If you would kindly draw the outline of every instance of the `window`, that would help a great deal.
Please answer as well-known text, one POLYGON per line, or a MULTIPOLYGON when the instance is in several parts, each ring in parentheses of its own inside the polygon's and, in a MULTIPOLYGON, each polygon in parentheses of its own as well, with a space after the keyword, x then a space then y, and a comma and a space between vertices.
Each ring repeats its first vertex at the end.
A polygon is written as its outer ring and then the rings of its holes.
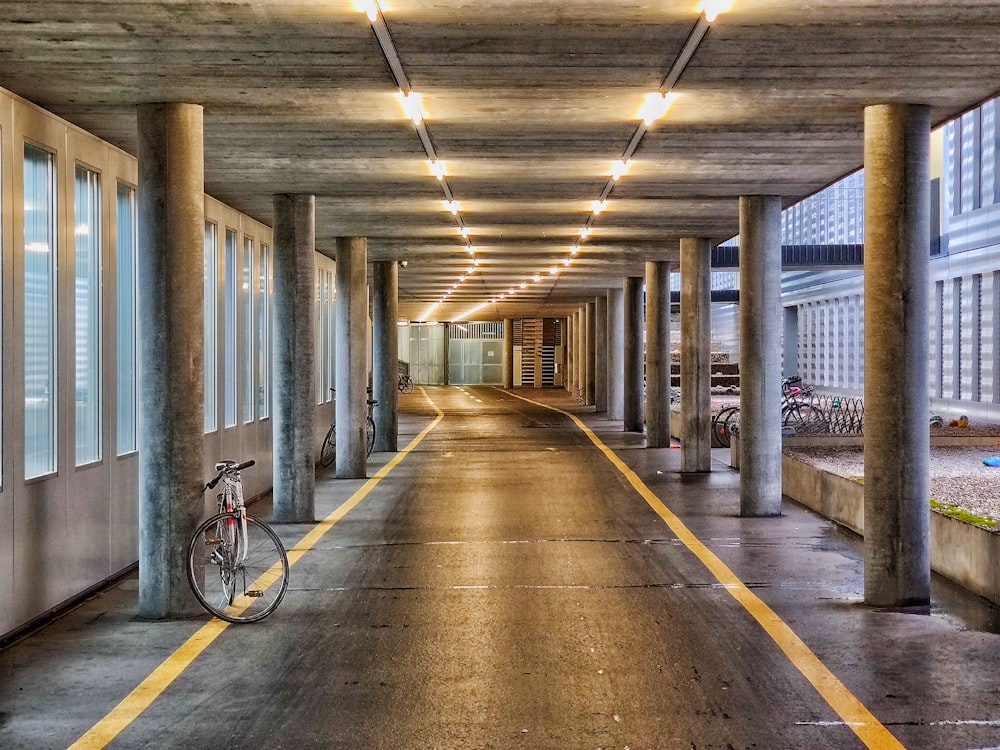
POLYGON ((56 173, 54 156, 39 148, 26 144, 24 148, 24 306, 25 478, 31 478, 54 472, 57 467, 56 434, 56 266, 57 259, 56 234, 56 173))
POLYGON ((136 292, 137 288, 137 223, 136 190, 119 183, 117 190, 117 369, 117 451, 120 456, 135 451, 137 447, 137 331, 136 321, 138 313, 136 292))
POLYGON ((204 243, 204 410, 205 432, 210 433, 218 429, 218 386, 217 349, 218 247, 218 235, 216 225, 206 221, 204 243))
POLYGON ((75 175, 75 282, 74 290, 75 330, 75 453, 77 466, 98 461, 102 458, 102 345, 101 338, 102 257, 101 186, 99 174, 77 164, 75 175))
POLYGON ((270 305, 271 301, 270 256, 270 247, 261 243, 256 294, 256 313, 254 317, 256 325, 255 367, 257 390, 257 413, 261 419, 269 417, 270 395, 269 363, 270 359, 270 305))
POLYGON ((256 292, 254 273, 254 242, 252 238, 244 238, 243 267, 243 279, 242 290, 243 296, 242 339, 242 410, 244 424, 254 421, 255 408, 254 387, 255 381, 254 364, 254 299, 256 292))
POLYGON ((237 420, 237 392, 236 388, 237 366, 237 329, 236 325, 237 303, 237 234, 235 230, 227 229, 225 243, 224 327, 223 331, 224 361, 223 384, 224 427, 235 427, 237 420))

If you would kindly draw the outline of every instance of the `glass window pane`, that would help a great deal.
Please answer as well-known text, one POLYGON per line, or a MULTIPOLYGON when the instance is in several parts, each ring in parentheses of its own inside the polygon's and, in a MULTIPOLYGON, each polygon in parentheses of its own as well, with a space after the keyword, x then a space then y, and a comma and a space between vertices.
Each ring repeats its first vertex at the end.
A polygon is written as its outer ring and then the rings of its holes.
POLYGON ((74 291, 75 347, 75 453, 77 465, 98 461, 102 458, 101 340, 102 240, 100 175, 77 164, 75 175, 75 287, 74 291))
POLYGON ((257 287, 255 292, 256 308, 255 320, 256 328, 255 367, 257 402, 257 411, 260 418, 267 418, 269 414, 269 390, 270 290, 270 248, 262 243, 260 250, 260 260, 257 278, 257 287))
POLYGON ((54 472, 57 466, 56 441, 56 259, 56 182, 54 156, 46 151, 26 144, 24 149, 24 369, 25 409, 25 477, 30 478, 54 472))
POLYGON ((237 302, 237 231, 226 229, 225 250, 224 328, 223 332, 224 356, 223 388, 224 410, 224 427, 236 426, 237 421, 237 392, 236 388, 237 366, 237 328, 236 324, 237 302))
POLYGON ((137 297, 137 267, 136 263, 137 241, 137 215, 135 190, 119 183, 117 191, 117 423, 117 453, 121 455, 135 451, 137 447, 137 379, 136 375, 137 359, 137 297))
POLYGON ((242 407, 244 424, 254 421, 255 406, 254 389, 255 385, 254 368, 254 298, 256 287, 254 280, 254 241, 250 238, 244 238, 242 293, 243 297, 242 342, 242 407))
POLYGON ((218 234, 216 225, 206 221, 204 244, 204 412, 206 433, 214 432, 218 427, 217 311, 218 267, 218 234))

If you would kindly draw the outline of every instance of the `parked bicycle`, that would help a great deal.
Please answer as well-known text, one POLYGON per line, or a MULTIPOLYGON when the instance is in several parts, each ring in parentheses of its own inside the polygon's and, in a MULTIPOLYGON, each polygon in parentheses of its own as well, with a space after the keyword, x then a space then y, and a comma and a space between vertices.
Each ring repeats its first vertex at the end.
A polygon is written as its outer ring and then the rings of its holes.
MULTIPOLYGON (((782 379, 781 385, 782 397, 780 406, 782 434, 813 434, 827 432, 829 427, 828 417, 816 402, 813 386, 803 385, 799 375, 782 379)), ((715 441, 723 447, 731 447, 731 436, 739 430, 740 420, 740 408, 737 404, 722 409, 713 417, 712 428, 715 441)))
MULTIPOLYGON (((328 467, 334 463, 336 455, 336 427, 335 416, 321 446, 319 461, 321 466, 328 467)), ((366 401, 367 405, 367 410, 365 427, 366 437, 366 457, 370 457, 373 450, 375 439, 375 423, 373 415, 374 408, 379 402, 371 398, 371 391, 369 387, 368 392, 369 396, 366 401)))
POLYGON ((399 392, 406 394, 411 394, 414 389, 414 384, 412 378, 407 374, 400 372, 398 376, 397 388, 399 392))
POLYGON ((335 405, 335 389, 330 389, 334 396, 334 416, 329 429, 321 446, 319 462, 322 467, 328 467, 333 464, 336 454, 335 405))
POLYGON ((205 520, 194 533, 188 546, 187 565, 188 580, 199 603, 214 616, 231 623, 245 623, 256 622, 270 615, 280 603, 287 589, 289 577, 289 566, 285 550, 276 533, 264 522, 246 513, 241 471, 254 465, 254 459, 242 463, 226 460, 216 463, 217 475, 205 485, 202 492, 215 488, 221 481, 223 486, 218 496, 218 513, 205 520))

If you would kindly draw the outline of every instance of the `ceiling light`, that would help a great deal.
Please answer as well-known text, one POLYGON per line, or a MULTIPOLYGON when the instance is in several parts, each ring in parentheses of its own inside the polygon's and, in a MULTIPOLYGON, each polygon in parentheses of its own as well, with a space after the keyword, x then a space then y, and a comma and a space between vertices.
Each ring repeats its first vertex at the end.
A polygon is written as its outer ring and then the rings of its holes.
POLYGON ((716 20, 719 15, 730 10, 734 4, 734 0, 701 0, 697 9, 700 12, 704 12, 705 16, 707 22, 712 23, 716 20))
POLYGON ((563 265, 567 267, 570 266, 571 262, 571 258, 567 258, 563 261, 563 265))
POLYGON ((607 200, 596 200, 591 202, 591 209, 594 215, 598 215, 606 208, 607 204, 607 200))
POLYGON ((629 168, 630 161, 617 160, 619 161, 614 162, 612 166, 611 176, 616 181, 626 174, 629 168))
POLYGON ((446 171, 445 164, 439 160, 428 160, 427 163, 431 173, 433 175, 439 180, 443 180, 446 175, 446 171))
POLYGON ((588 227, 585 227, 581 228, 579 233, 581 237, 581 238, 586 239, 589 235, 591 231, 592 230, 588 227))
POLYGON ((460 235, 464 238, 468 238, 469 235, 471 230, 467 227, 463 227, 459 229, 459 231, 460 235))
POLYGON ((421 97, 420 95, 412 91, 407 92, 399 91, 398 96, 404 111, 408 117, 412 120, 415 125, 420 125, 424 117, 423 112, 421 97))
POLYGON ((535 274, 533 277, 533 281, 535 282, 539 282, 541 280, 541 276, 539 274, 535 274))
POLYGON ((519 287, 521 289, 525 289, 527 285, 526 283, 522 282, 519 287))
POLYGON ((648 128, 657 120, 663 117, 669 109, 677 94, 658 92, 649 94, 645 98, 644 103, 640 109, 639 116, 648 128))
POLYGON ((557 266, 552 266, 549 270, 550 275, 555 275, 559 272, 557 271, 559 270, 557 266))
POLYGON ((458 201, 452 200, 444 201, 446 209, 452 213, 453 215, 457 215, 460 208, 458 201))
POLYGON ((366 14, 370 22, 374 22, 378 19, 379 13, 379 8, 377 2, 374 0, 354 0, 354 5, 355 9, 366 14))
POLYGON ((570 250, 570 254, 573 255, 577 254, 580 248, 579 245, 573 245, 570 250))

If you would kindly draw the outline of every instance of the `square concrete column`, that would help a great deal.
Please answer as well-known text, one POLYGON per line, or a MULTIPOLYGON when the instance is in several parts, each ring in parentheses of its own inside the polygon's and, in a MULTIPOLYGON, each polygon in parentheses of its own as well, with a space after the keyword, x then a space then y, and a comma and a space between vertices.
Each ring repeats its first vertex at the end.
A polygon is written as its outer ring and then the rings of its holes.
POLYGON ((204 226, 203 109, 198 104, 144 104, 138 107, 139 226, 138 279, 139 354, 141 429, 139 440, 139 616, 154 619, 179 617, 199 610, 186 579, 186 553, 188 541, 203 514, 204 418, 204 226))
POLYGON ((624 420, 624 294, 622 288, 611 288, 608 293, 608 417, 613 420, 624 420))
POLYGON ((707 472, 711 470, 711 326, 710 313, 711 297, 710 240, 700 238, 685 238, 680 241, 681 289, 681 411, 683 423, 682 460, 682 472, 707 472))
POLYGON ((504 326, 504 352, 503 367, 504 387, 511 390, 514 386, 514 332, 513 319, 508 318, 503 320, 504 326))
POLYGON ((273 362, 272 462, 273 466, 273 516, 275 521, 286 523, 309 523, 315 520, 315 466, 317 454, 314 431, 316 405, 315 378, 315 198, 311 195, 274 195, 273 199, 274 215, 273 242, 274 309, 272 346, 273 362))
POLYGON ((645 367, 646 387, 645 406, 646 448, 665 448, 670 446, 670 376, 671 352, 670 329, 670 285, 671 263, 664 261, 646 262, 646 346, 645 367))
POLYGON ((633 432, 642 432, 644 428, 643 406, 644 402, 644 379, 643 375, 644 363, 643 328, 644 324, 643 301, 643 277, 626 277, 624 287, 624 359, 623 363, 624 371, 624 431, 633 432))
POLYGON ((865 602, 877 606, 927 605, 930 601, 929 517, 929 400, 928 379, 930 212, 930 112, 926 106, 894 104, 870 106, 865 109, 865 343, 865 448, 864 452, 865 602))
POLYGON ((367 409, 367 367, 368 359, 367 336, 367 281, 366 277, 367 245, 365 237, 337 238, 335 279, 336 295, 335 311, 336 359, 335 377, 336 389, 336 442, 335 477, 340 478, 364 478, 366 474, 366 442, 365 425, 367 409))
POLYGON ((398 263, 394 261, 373 262, 372 349, 373 364, 372 369, 373 398, 379 402, 374 411, 376 429, 374 451, 396 451, 398 440, 398 324, 398 263))
POLYGON ((608 408, 608 307, 607 296, 596 296, 594 306, 594 360, 595 364, 594 377, 594 401, 596 413, 606 413, 608 408))
POLYGON ((747 516, 780 516, 782 499, 781 442, 781 334, 782 328, 780 275, 781 269, 780 196, 746 196, 740 198, 740 424, 740 515, 747 516))

